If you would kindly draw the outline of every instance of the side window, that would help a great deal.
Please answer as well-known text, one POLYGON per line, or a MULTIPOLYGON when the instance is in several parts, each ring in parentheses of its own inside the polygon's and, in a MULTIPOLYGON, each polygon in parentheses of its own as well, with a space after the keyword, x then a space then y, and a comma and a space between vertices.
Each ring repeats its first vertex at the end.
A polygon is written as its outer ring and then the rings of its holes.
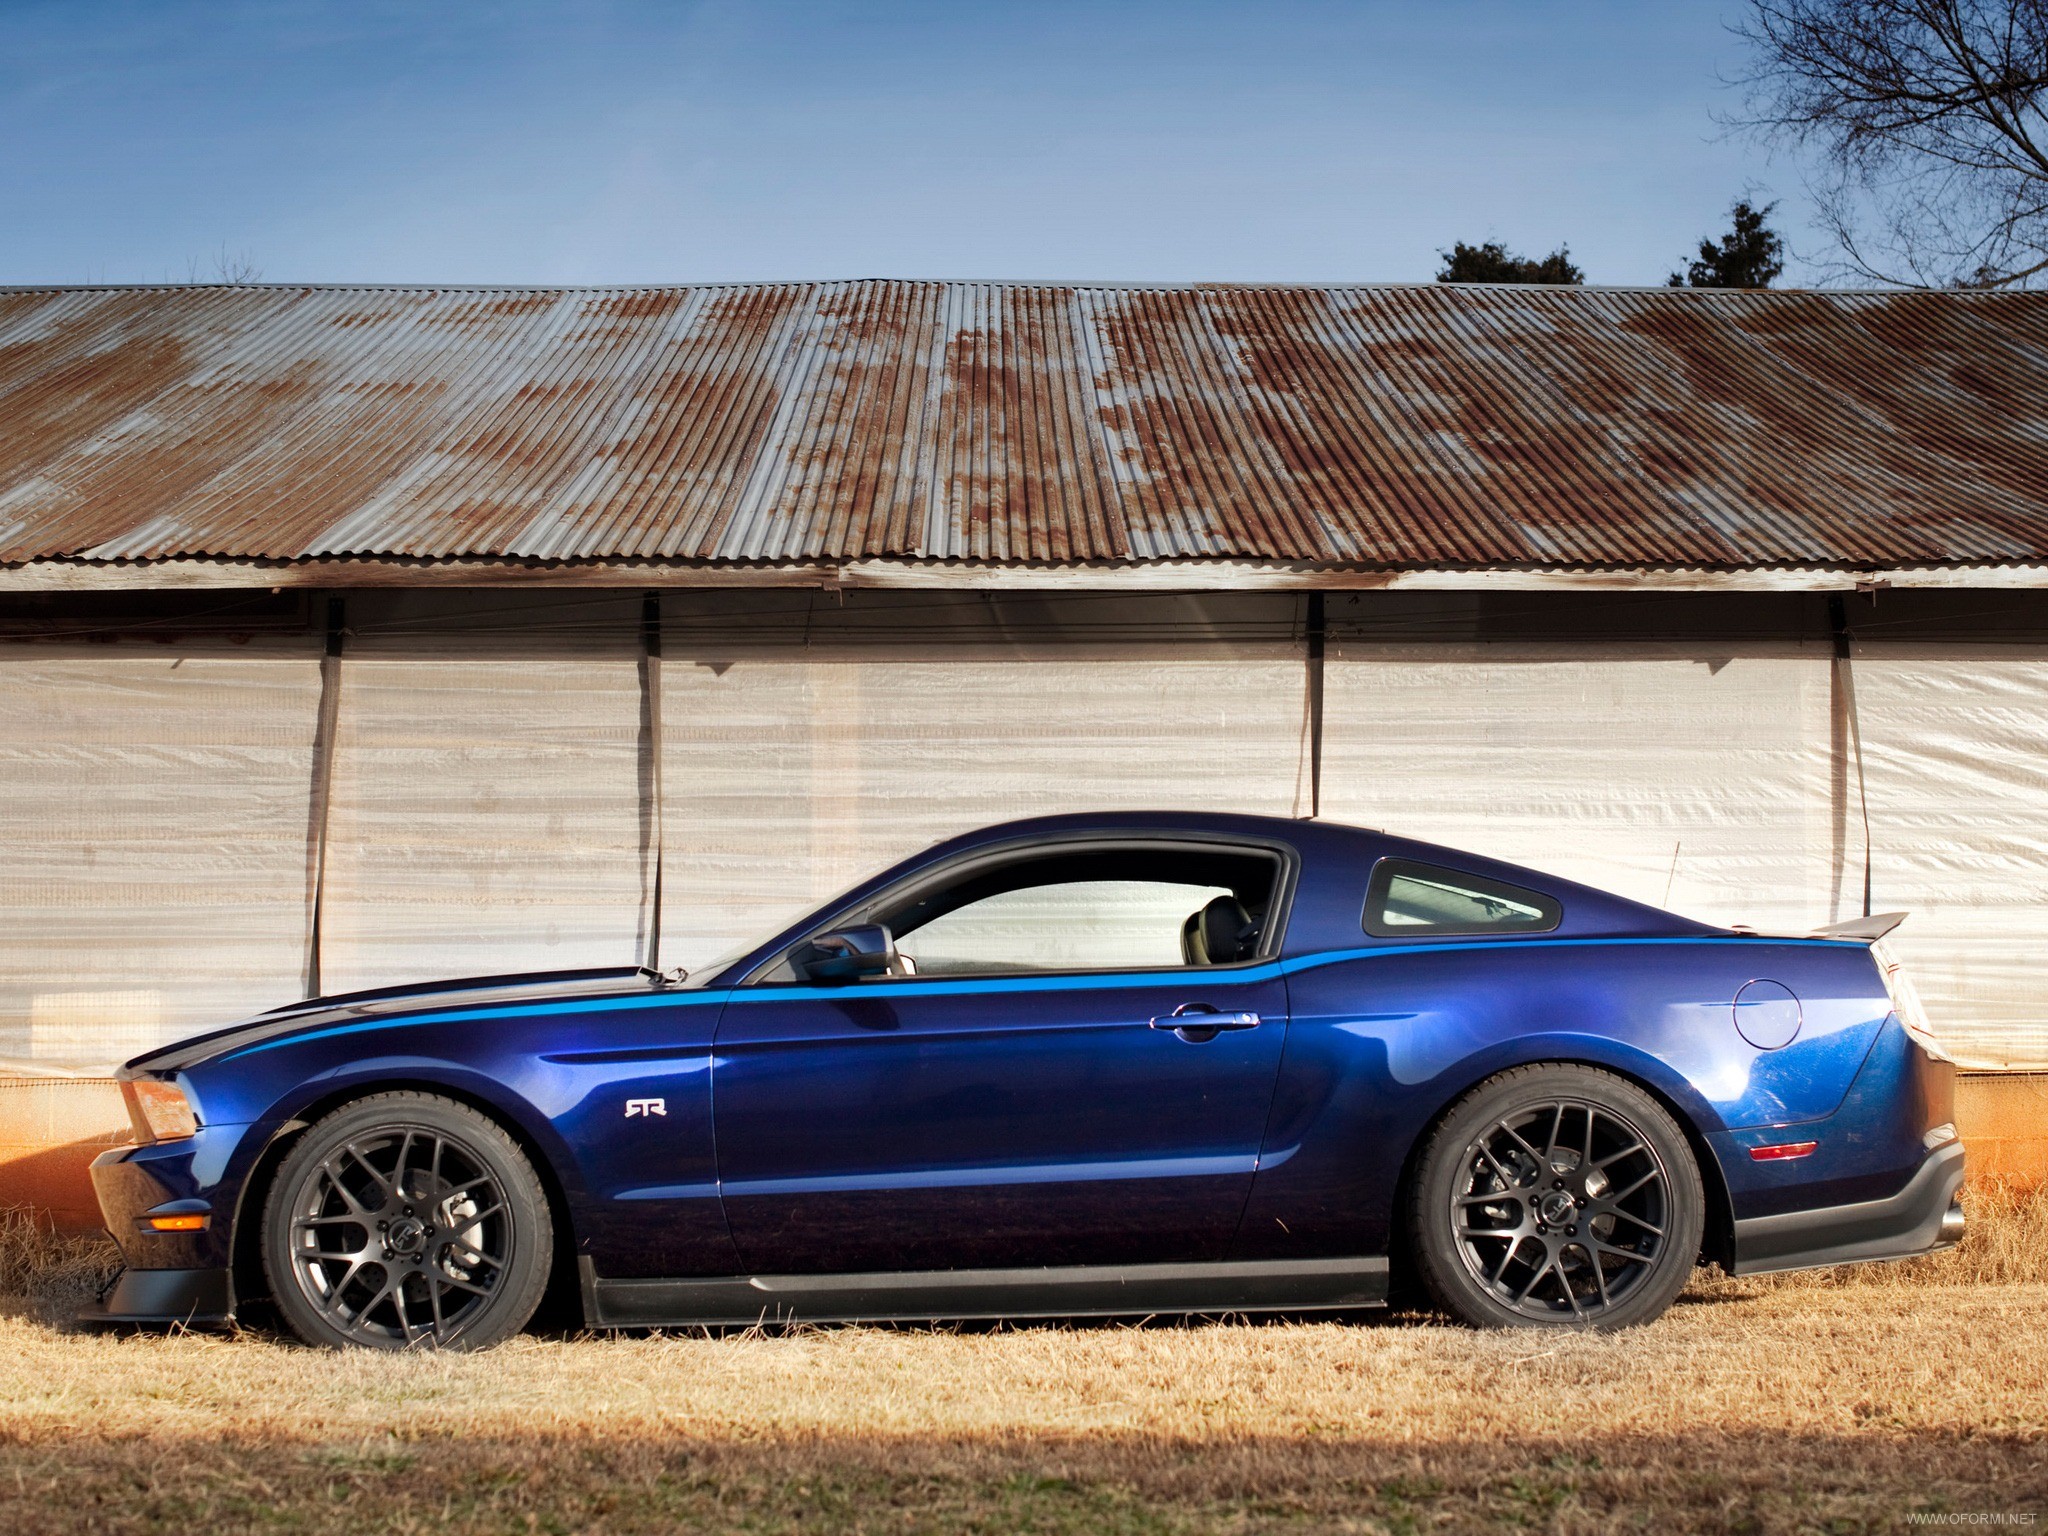
MULTIPOLYGON (((1269 954, 1277 935, 1271 931, 1284 865, 1279 852, 1252 846, 1133 842, 1055 846, 977 860, 935 878, 918 879, 834 920, 836 926, 880 924, 891 934, 898 963, 888 974, 930 976, 1169 969, 1243 964, 1269 954)), ((777 980, 800 974, 795 950, 762 979, 777 980)))
POLYGON ((1364 931, 1376 937, 1416 937, 1547 932, 1559 926, 1563 911, 1558 901, 1542 894, 1482 877, 1408 860, 1382 859, 1375 865, 1369 883, 1363 918, 1364 931))
POLYGON ((1135 879, 1103 879, 1038 885, 991 895, 955 909, 898 938, 899 953, 910 956, 919 975, 1178 967, 1189 963, 1182 932, 1191 916, 1232 892, 1221 886, 1135 879))

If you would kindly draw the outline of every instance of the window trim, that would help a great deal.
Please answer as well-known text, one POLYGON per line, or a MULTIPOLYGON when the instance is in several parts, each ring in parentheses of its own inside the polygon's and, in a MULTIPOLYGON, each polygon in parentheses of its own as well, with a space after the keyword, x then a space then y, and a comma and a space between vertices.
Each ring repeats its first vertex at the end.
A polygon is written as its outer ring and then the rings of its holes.
MULTIPOLYGON (((1024 837, 969 850, 914 871, 885 888, 810 921, 793 941, 779 945, 735 985, 740 988, 767 985, 811 985, 801 980, 770 980, 768 973, 784 965, 820 934, 874 920, 880 911, 984 866, 1013 862, 1042 853, 1166 849, 1202 852, 1223 848, 1275 857, 1277 865, 1271 908, 1256 955, 1246 960, 1208 967, 1121 967, 1034 971, 1007 970, 888 978, 892 984, 975 980, 1147 974, 1162 969, 1186 970, 1191 974, 1230 973, 1269 963, 1281 953, 1298 885, 1300 857, 1293 845, 1278 840, 1222 833, 1125 831, 1111 829, 1044 837, 1024 837)), ((842 990, 848 983, 831 983, 842 990)))
POLYGON ((1425 940, 1449 937, 1476 937, 1503 938, 1536 937, 1556 932, 1564 920, 1564 904, 1554 895, 1445 865, 1391 855, 1378 858, 1370 872, 1361 917, 1361 929, 1373 938, 1425 940), (1461 925, 1395 926, 1375 921, 1375 906, 1382 908, 1394 879, 1407 875, 1443 884, 1460 883, 1479 896, 1491 895, 1521 905, 1534 906, 1549 919, 1543 925, 1506 927, 1469 924, 1461 925))

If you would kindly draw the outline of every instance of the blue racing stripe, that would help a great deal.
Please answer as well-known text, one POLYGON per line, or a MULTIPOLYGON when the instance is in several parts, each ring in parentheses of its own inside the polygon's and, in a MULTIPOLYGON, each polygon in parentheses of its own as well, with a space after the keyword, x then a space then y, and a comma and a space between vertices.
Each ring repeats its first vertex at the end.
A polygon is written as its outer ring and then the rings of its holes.
MULTIPOLYGON (((737 997, 752 1002, 802 1000, 843 993, 869 998, 1067 991, 1110 986, 1140 988, 1172 985, 1187 978, 1190 967, 1131 973, 1098 972, 949 979, 903 978, 881 983, 781 984, 705 991, 658 993, 646 996, 442 1011, 407 1017, 372 1019, 254 1043, 222 1058, 229 1060, 285 1045, 376 1030, 446 1023, 579 1015, 720 1004, 737 997)), ((1383 945, 1324 952, 1241 968, 1222 969, 1211 973, 1235 981, 1257 982, 1351 961, 1404 955, 1495 950, 1789 943, 1868 948, 1861 941, 1790 938, 1756 935, 1697 935, 1644 937, 1538 938, 1383 945)))

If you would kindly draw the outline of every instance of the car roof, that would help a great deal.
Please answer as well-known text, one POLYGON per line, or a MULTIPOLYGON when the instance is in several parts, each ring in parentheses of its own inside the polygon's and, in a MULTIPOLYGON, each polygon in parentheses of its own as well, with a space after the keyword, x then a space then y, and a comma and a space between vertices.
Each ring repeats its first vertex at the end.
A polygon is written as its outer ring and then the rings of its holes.
POLYGON ((1699 936, 1725 931, 1597 888, 1480 854, 1340 822, 1232 812, 1148 808, 1093 811, 1024 818, 989 824, 940 842, 876 875, 847 897, 862 899, 917 868, 978 849, 1066 836, 1194 833, 1280 842, 1297 850, 1303 868, 1285 945, 1288 952, 1380 943, 1364 934, 1360 920, 1370 866, 1383 857, 1406 858, 1523 887, 1558 899, 1565 914, 1557 930, 1519 940, 1605 936, 1699 936))

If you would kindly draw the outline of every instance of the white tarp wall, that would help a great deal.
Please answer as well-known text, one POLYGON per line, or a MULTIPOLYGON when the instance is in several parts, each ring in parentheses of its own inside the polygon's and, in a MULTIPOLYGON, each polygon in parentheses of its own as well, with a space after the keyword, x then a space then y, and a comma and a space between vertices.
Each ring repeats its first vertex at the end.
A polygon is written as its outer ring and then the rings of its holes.
POLYGON ((351 600, 338 706, 321 950, 323 991, 337 992, 402 980, 635 963, 644 902, 639 771, 641 712, 637 599, 482 594, 462 600, 376 593, 351 600))
POLYGON ((1931 1015, 1961 1057, 1995 1065, 2048 1065, 2048 979, 2042 963, 2044 927, 2048 927, 2048 650, 2036 647, 1886 644, 1858 647, 1854 681, 1867 773, 1876 910, 1911 908, 1914 915, 1889 940, 1911 971, 1931 1015))
POLYGON ((1861 645, 1843 669, 1827 644, 1767 646, 1693 642, 1497 643, 1349 641, 1333 645, 1328 666, 1323 803, 1325 814, 1531 866, 1712 922, 1789 933, 1862 914, 1867 855, 1872 911, 1911 911, 1891 942, 1907 962, 1935 1024, 1960 1060, 1982 1066, 2048 1065, 2048 1004, 2037 966, 2038 933, 2048 913, 2048 650, 2041 647, 1861 645))
POLYGON ((259 638, 244 646, 54 643, 0 646, 0 1058, 55 1064, 103 1064, 295 996, 301 987, 306 922, 308 802, 319 685, 317 646, 259 638))
POLYGON ((1284 639, 1298 605, 1288 598, 1251 603, 1168 598, 989 604, 976 599, 926 597, 905 606, 822 611, 801 626, 802 601, 763 597, 670 626, 665 647, 663 704, 666 875, 663 962, 695 965, 760 936, 858 879, 943 837, 1006 818, 1102 809, 1175 807, 1287 816, 1307 809, 1307 744, 1301 644, 1284 639))
MULTIPOLYGON (((334 714, 320 958, 327 991, 452 974, 638 962, 646 956, 653 888, 653 740, 660 740, 663 965, 699 965, 929 841, 996 819, 1066 810, 1172 806, 1295 815, 1308 808, 1306 668, 1298 599, 910 596, 853 600, 773 591, 669 597, 655 712, 644 694, 639 598, 598 594, 352 595, 334 714)), ((2048 1017, 2032 962, 2048 886, 2048 645, 1862 646, 1846 675, 1826 643, 1353 637, 1331 641, 1325 673, 1324 814, 1528 864, 1709 920, 1791 931, 1862 912, 1867 796, 1873 907, 1915 912, 1897 937, 1938 1027, 1972 1063, 2048 1065, 2048 1017)), ((300 995, 308 967, 315 748, 321 693, 318 637, 241 644, 0 645, 0 1059, 82 1069, 300 995)))
POLYGON ((1327 815, 1524 864, 1715 923, 1794 933, 1861 909, 1860 864, 1853 893, 1837 896, 1830 760, 1830 652, 1789 647, 1739 654, 1676 643, 1574 645, 1345 642, 1334 646, 1328 666, 1323 808, 1327 815))

